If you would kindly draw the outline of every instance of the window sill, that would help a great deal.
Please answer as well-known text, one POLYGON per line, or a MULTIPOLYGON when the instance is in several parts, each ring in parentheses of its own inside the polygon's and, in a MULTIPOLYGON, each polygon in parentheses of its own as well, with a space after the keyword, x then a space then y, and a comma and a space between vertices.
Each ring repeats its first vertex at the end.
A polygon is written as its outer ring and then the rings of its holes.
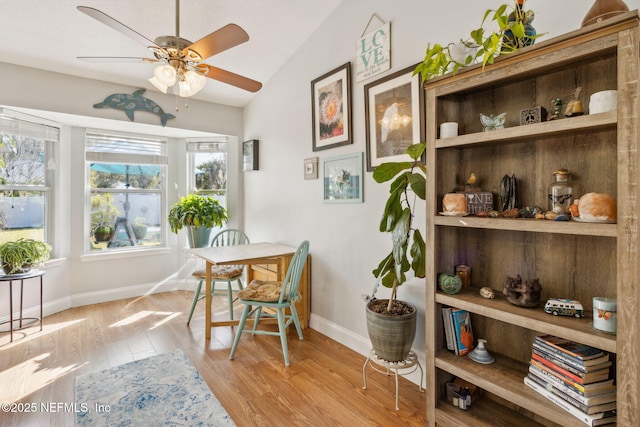
POLYGON ((149 256, 161 255, 170 253, 172 251, 167 247, 161 247, 163 248, 128 250, 108 251, 96 253, 83 254, 79 259, 83 262, 89 262, 128 258, 134 257, 149 256))

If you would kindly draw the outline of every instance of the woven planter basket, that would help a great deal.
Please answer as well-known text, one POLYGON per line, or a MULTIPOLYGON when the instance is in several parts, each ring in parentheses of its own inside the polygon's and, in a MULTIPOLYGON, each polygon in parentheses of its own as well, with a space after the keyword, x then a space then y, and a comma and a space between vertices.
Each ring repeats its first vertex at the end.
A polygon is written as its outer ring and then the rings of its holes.
POLYGON ((412 307, 414 311, 410 314, 402 316, 391 316, 380 314, 371 310, 367 304, 366 315, 368 333, 374 350, 378 357, 386 361, 393 362, 404 360, 410 352, 414 340, 416 329, 416 316, 417 312, 416 307, 403 301, 399 301, 412 307))

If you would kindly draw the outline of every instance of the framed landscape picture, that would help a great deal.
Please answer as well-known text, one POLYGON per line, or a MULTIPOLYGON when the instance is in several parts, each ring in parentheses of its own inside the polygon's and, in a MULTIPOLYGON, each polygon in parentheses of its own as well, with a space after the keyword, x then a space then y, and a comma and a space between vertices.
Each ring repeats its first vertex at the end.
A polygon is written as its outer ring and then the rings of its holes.
POLYGON ((372 171, 377 166, 384 162, 403 161, 409 161, 411 157, 402 153, 411 145, 424 141, 425 132, 424 91, 421 84, 419 75, 413 76, 414 65, 407 68, 377 80, 365 86, 365 107, 367 171, 372 171))
POLYGON ((363 203, 363 152, 328 158, 323 162, 323 178, 324 196, 323 198, 325 203, 363 203))
POLYGON ((352 143, 351 114, 351 81, 350 61, 316 79, 311 82, 312 100, 313 151, 318 151, 352 143))

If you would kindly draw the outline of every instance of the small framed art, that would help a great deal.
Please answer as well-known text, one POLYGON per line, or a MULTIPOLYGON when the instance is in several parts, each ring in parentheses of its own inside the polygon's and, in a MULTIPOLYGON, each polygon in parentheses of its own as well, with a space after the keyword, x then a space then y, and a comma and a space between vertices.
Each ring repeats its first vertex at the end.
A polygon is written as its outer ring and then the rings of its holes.
POLYGON ((243 157, 243 172, 254 171, 259 169, 259 140, 251 140, 243 142, 243 149, 242 153, 243 157))
POLYGON ((328 158, 323 163, 323 172, 324 202, 329 203, 363 203, 363 152, 351 154, 328 158))
POLYGON ((367 171, 373 171, 380 163, 390 162, 411 161, 410 157, 403 153, 409 146, 424 141, 425 128, 424 121, 424 91, 420 82, 420 74, 413 76, 414 65, 365 85, 365 107, 367 171))
POLYGON ((351 116, 351 80, 350 61, 316 79, 311 82, 312 98, 313 151, 318 151, 352 143, 351 116))
POLYGON ((318 156, 313 158, 308 158, 304 160, 304 180, 318 179, 318 156))

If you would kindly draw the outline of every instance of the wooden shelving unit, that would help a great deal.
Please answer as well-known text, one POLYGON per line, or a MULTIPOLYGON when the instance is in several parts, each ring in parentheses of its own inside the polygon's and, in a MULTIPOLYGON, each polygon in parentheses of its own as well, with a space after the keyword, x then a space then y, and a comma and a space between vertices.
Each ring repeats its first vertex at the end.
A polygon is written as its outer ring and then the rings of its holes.
POLYGON ((500 59, 483 70, 478 66, 463 69, 456 75, 430 80, 426 86, 427 156, 427 290, 426 294, 427 416, 428 426, 492 426, 511 421, 515 425, 579 425, 579 421, 523 384, 534 335, 550 333, 611 352, 618 390, 617 425, 640 425, 640 400, 638 387, 640 343, 638 206, 640 201, 638 96, 639 54, 638 12, 634 11, 532 46, 500 59), (547 206, 547 187, 553 178, 552 171, 565 167, 575 175, 576 197, 588 192, 610 193, 616 196, 618 216, 616 224, 594 224, 540 220, 441 216, 443 195, 461 187, 470 173, 475 172, 484 191, 491 191, 497 199, 502 176, 516 174, 520 206, 547 206), (565 97, 577 86, 582 87, 582 104, 587 111, 591 93, 615 88, 618 92, 618 111, 568 118, 520 126, 519 117, 521 109, 550 105, 551 98, 565 97), (520 274, 525 279, 539 279, 543 287, 543 301, 552 297, 580 299, 589 315, 583 319, 551 316, 538 308, 522 308, 509 303, 501 294, 504 278, 520 274), (496 357, 496 363, 484 366, 446 350, 441 309, 444 304, 470 311, 475 338, 486 338, 489 351, 496 357), (596 296, 618 298, 618 335, 603 333, 592 328, 592 298, 596 296), (447 404, 445 383, 455 377, 471 382, 482 390, 482 397, 466 412, 447 404), (454 296, 437 291, 437 274, 452 271, 457 264, 470 265, 472 287, 454 296), (506 129, 483 133, 478 114, 499 114, 507 111, 506 129), (438 124, 450 121, 459 122, 460 137, 438 139, 438 124), (478 296, 480 286, 492 287, 497 298, 490 300, 478 296))

